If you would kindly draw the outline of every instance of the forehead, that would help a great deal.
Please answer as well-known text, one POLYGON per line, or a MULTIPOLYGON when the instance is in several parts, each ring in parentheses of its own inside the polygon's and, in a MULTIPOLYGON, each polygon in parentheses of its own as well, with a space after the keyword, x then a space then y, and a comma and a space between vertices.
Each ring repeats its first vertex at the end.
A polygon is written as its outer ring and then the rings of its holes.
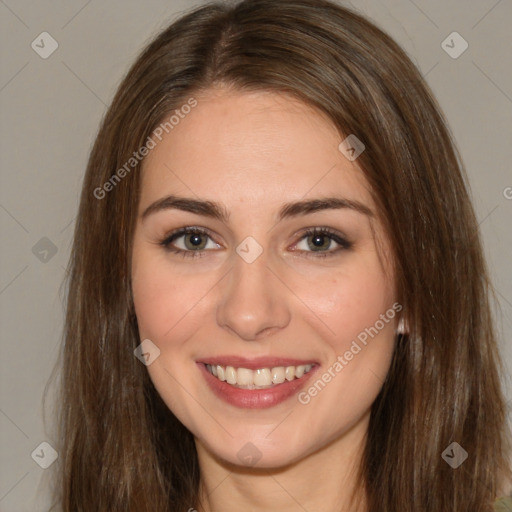
POLYGON ((343 137, 327 116, 306 104, 290 96, 267 91, 249 92, 237 92, 216 89, 196 96, 197 105, 163 136, 146 158, 143 167, 141 205, 169 193, 198 196, 205 198, 255 207, 305 198, 309 195, 338 195, 373 204, 363 172, 339 151, 338 147, 343 137))

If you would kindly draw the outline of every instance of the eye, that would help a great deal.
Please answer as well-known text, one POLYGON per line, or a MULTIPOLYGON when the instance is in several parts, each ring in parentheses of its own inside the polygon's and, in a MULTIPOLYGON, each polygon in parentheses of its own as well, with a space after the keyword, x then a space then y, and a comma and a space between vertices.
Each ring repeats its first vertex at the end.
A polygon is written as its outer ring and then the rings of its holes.
MULTIPOLYGON (((222 248, 219 244, 214 241, 208 230, 195 226, 189 226, 178 230, 170 234, 163 240, 159 243, 168 251, 186 257, 203 257, 207 251, 222 248)), ((314 227, 303 232, 299 242, 293 246, 292 251, 298 251, 306 253, 306 257, 323 258, 334 256, 341 251, 352 248, 352 244, 340 234, 326 227, 314 227)))
POLYGON ((197 227, 186 227, 173 232, 160 242, 161 245, 171 252, 182 255, 184 257, 200 257, 204 255, 204 251, 213 249, 217 249, 221 247, 220 245, 214 242, 208 231, 203 228, 197 227))
POLYGON ((302 234, 301 241, 294 246, 293 250, 299 250, 308 253, 307 257, 318 257, 322 258, 334 256, 341 251, 352 248, 352 244, 340 234, 326 227, 317 227, 307 230, 302 234))

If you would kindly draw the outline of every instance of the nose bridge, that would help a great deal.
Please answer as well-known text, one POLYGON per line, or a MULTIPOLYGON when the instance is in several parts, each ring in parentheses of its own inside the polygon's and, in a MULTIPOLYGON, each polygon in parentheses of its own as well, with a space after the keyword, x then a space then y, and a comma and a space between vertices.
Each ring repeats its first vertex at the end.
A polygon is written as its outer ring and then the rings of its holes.
POLYGON ((289 322, 290 314, 284 287, 268 268, 269 263, 266 253, 262 252, 253 259, 254 252, 250 258, 246 257, 254 248, 241 242, 233 259, 233 268, 223 286, 222 295, 217 308, 217 321, 220 326, 233 332, 241 338, 247 341, 259 339, 262 333, 285 327, 289 322))

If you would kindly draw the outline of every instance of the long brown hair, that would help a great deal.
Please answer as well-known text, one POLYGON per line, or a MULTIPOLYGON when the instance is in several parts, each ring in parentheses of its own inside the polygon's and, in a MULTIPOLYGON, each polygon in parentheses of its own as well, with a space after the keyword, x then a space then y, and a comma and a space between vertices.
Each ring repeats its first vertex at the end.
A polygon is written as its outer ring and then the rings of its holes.
POLYGON ((398 338, 390 372, 372 408, 367 442, 358 481, 368 500, 368 510, 384 512, 408 511, 488 511, 499 492, 499 477, 508 476, 505 407, 500 382, 501 369, 489 301, 492 292, 483 258, 480 237, 463 168, 440 110, 418 70, 392 39, 358 14, 324 0, 246 0, 233 5, 212 4, 195 9, 168 27, 143 51, 124 79, 103 121, 90 156, 84 181, 69 267, 68 294, 62 357, 60 474, 56 500, 64 511, 185 511, 198 504, 199 468, 192 434, 173 415, 157 394, 144 367, 132 354, 139 341, 130 285, 131 248, 140 188, 141 161, 125 165, 148 140, 159 123, 196 94, 220 84, 239 90, 264 90, 290 94, 326 113, 339 129, 341 138, 354 133, 367 147, 357 160, 368 182, 393 249, 397 294, 409 330, 398 338), (455 441, 469 454, 467 460, 456 470, 444 461, 441 453, 455 441))

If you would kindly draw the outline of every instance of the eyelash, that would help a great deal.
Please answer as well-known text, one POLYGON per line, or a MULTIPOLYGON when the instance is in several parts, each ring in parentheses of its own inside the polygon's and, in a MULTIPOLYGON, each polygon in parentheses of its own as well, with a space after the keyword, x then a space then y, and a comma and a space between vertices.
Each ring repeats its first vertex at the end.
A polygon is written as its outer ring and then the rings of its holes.
MULTIPOLYGON (((352 248, 352 243, 345 239, 336 232, 326 227, 316 227, 305 230, 301 235, 299 241, 311 236, 325 236, 339 245, 337 249, 330 251, 301 251, 309 254, 304 257, 323 258, 321 259, 332 257, 341 251, 352 248)), ((185 258, 190 257, 195 258, 204 256, 211 249, 191 250, 184 250, 170 246, 172 242, 184 235, 197 234, 208 236, 212 241, 213 239, 209 231, 203 228, 194 226, 189 226, 178 230, 168 235, 159 244, 168 251, 175 254, 180 255, 185 258)))

